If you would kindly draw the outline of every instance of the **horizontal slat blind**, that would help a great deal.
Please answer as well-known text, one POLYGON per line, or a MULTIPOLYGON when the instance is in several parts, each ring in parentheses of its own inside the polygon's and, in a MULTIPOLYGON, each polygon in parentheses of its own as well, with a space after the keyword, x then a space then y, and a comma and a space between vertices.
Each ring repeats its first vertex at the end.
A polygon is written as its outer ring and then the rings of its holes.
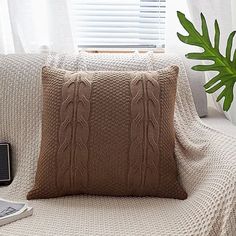
POLYGON ((79 47, 124 47, 122 48, 131 47, 144 48, 148 47, 159 48, 164 48, 165 37, 165 24, 166 0, 71 0, 71 17, 73 33, 73 36, 76 42, 79 47))

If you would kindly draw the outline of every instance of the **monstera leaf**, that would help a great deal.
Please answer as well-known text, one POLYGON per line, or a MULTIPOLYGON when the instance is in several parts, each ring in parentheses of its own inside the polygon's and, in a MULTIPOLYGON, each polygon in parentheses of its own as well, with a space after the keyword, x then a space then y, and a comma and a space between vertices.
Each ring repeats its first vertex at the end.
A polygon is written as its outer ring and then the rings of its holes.
POLYGON ((218 90, 222 88, 221 92, 217 98, 217 102, 224 98, 223 110, 228 111, 232 103, 234 95, 233 96, 233 91, 236 80, 236 49, 232 58, 231 52, 232 54, 232 47, 233 39, 235 35, 236 31, 234 31, 229 35, 226 48, 225 55, 222 54, 219 49, 220 37, 220 31, 219 26, 217 20, 215 22, 215 32, 214 43, 211 42, 205 17, 201 14, 202 29, 202 33, 198 32, 198 31, 194 26, 192 22, 187 19, 183 13, 177 12, 178 17, 180 22, 189 35, 185 36, 177 33, 179 39, 184 43, 200 47, 204 50, 201 52, 189 53, 185 56, 190 59, 205 60, 209 60, 214 62, 212 64, 198 65, 192 67, 193 70, 200 71, 215 71, 219 72, 217 75, 204 85, 204 87, 207 93, 213 93, 218 90))

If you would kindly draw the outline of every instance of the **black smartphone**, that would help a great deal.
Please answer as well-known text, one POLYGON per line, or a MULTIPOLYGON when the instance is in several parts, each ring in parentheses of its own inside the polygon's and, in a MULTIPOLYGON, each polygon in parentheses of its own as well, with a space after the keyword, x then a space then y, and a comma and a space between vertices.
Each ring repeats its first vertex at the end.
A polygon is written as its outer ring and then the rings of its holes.
POLYGON ((12 180, 11 167, 11 153, 10 144, 8 143, 0 143, 0 185, 8 185, 10 184, 12 180))

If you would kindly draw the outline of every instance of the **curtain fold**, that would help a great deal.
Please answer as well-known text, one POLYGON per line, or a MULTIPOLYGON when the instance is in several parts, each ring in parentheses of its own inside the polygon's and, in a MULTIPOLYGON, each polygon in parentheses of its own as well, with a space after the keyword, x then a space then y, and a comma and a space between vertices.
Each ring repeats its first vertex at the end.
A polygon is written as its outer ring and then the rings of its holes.
POLYGON ((174 5, 172 0, 167 0, 166 15, 166 41, 165 48, 167 53, 176 53, 180 55, 185 55, 191 47, 185 44, 178 40, 177 33, 178 32, 184 33, 185 32, 181 25, 180 24, 177 17, 177 11, 180 11, 186 14, 186 16, 190 17, 189 12, 189 11, 186 0, 176 0, 174 5))
POLYGON ((0 3, 0 54, 14 53, 15 51, 11 26, 10 16, 9 15, 8 0, 1 0, 0 3))
POLYGON ((70 20, 68 12, 68 0, 42 0, 38 1, 34 0, 0 0, 0 7, 0 30, 1 34, 0 39, 0 53, 37 53, 43 50, 62 52, 74 52, 75 48, 72 35, 70 20))
POLYGON ((186 70, 188 74, 190 85, 190 87, 197 91, 193 95, 194 101, 200 104, 196 106, 198 109, 198 113, 205 115, 207 114, 207 99, 206 94, 204 89, 205 79, 205 74, 202 72, 198 72, 191 69, 192 66, 198 63, 202 63, 195 60, 190 60, 185 58, 185 54, 194 50, 199 50, 194 48, 191 46, 185 44, 180 41, 177 36, 177 32, 184 34, 187 34, 179 22, 177 15, 177 11, 183 12, 187 17, 191 19, 190 13, 188 7, 186 0, 175 0, 175 2, 173 5, 173 1, 169 0, 167 1, 166 26, 166 46, 165 48, 167 53, 175 53, 181 56, 186 67, 186 70))

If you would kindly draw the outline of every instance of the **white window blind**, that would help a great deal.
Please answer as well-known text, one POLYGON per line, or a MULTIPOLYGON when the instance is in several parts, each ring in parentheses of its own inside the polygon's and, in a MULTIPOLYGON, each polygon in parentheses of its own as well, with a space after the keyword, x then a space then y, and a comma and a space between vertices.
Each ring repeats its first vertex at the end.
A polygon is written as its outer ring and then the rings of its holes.
POLYGON ((106 48, 152 48, 163 48, 165 40, 165 24, 166 0, 71 0, 71 16, 73 36, 76 42, 79 47, 106 48))

